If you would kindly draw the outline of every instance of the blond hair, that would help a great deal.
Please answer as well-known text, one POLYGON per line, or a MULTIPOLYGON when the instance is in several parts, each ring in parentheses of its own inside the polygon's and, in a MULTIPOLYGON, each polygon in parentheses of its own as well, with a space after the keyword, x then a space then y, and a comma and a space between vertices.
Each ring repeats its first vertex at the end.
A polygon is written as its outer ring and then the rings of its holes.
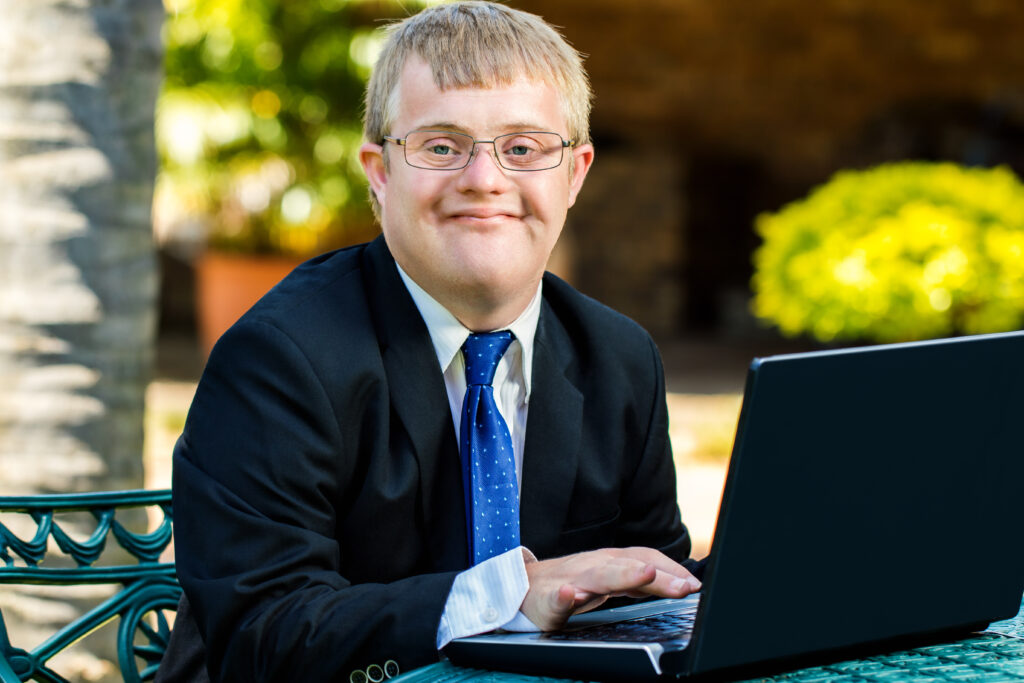
POLYGON ((433 6, 387 28, 388 36, 368 84, 365 102, 364 135, 369 142, 380 143, 394 119, 400 76, 409 57, 416 54, 430 67, 436 86, 441 89, 480 87, 484 88, 510 84, 521 76, 547 83, 560 94, 570 137, 577 144, 589 143, 589 119, 592 95, 580 54, 553 28, 538 16, 491 2, 465 1, 433 6))

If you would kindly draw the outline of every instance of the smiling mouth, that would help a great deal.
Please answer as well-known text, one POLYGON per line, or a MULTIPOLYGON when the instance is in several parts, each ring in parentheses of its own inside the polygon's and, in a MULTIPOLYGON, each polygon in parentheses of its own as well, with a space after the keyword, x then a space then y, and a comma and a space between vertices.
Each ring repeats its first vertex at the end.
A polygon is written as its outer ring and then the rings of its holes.
POLYGON ((486 210, 472 211, 456 212, 449 215, 451 219, 474 222, 479 222, 483 223, 490 222, 495 222, 503 220, 515 220, 521 218, 517 214, 500 211, 486 210))

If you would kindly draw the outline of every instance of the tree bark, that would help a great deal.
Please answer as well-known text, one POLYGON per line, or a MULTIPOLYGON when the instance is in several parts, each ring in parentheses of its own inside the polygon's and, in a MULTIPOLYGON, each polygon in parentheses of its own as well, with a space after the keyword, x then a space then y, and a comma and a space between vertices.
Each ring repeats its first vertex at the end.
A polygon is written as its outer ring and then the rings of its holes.
POLYGON ((150 215, 156 160, 153 135, 155 100, 161 76, 161 0, 0 0, 0 217, 0 465, 2 490, 22 493, 120 488, 141 485, 142 420, 144 393, 153 353, 157 278, 150 215))
MULTIPOLYGON (((162 74, 161 28, 164 12, 160 0, 0 0, 0 494, 141 488, 144 394, 153 356, 157 275, 150 216, 156 161, 153 133, 155 102, 162 74)), ((34 597, 20 607, 36 613, 47 609, 34 597)))

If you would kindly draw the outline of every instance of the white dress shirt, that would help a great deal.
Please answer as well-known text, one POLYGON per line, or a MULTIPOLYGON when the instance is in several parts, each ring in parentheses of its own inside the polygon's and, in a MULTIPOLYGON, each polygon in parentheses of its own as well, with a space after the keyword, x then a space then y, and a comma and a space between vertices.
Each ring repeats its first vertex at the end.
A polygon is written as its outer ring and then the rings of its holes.
MULTIPOLYGON (((501 628, 520 631, 539 630, 518 610, 529 588, 522 548, 518 547, 489 559, 459 574, 453 584, 437 631, 437 648, 442 648, 453 639, 501 628)), ((512 439, 517 481, 520 488, 522 484, 522 465, 531 382, 534 338, 539 320, 541 304, 541 284, 525 311, 507 328, 516 336, 499 363, 492 383, 497 406, 509 429, 512 439)), ((444 379, 456 435, 460 434, 462 408, 466 387, 464 359, 460 351, 471 331, 398 267, 398 272, 426 324, 444 379)))

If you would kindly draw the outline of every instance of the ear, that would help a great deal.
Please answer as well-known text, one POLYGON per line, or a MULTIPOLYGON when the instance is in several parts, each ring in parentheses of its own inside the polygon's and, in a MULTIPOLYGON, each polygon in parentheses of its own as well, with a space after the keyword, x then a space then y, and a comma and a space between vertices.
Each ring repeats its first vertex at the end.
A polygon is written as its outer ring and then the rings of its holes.
POLYGON ((568 207, 573 206, 581 189, 586 176, 592 164, 594 157, 594 148, 592 144, 588 143, 572 148, 573 165, 569 188, 569 198, 568 207))
POLYGON ((369 183, 371 190, 379 203, 383 204, 385 196, 387 177, 383 156, 383 146, 375 143, 364 143, 359 150, 359 159, 369 183))

